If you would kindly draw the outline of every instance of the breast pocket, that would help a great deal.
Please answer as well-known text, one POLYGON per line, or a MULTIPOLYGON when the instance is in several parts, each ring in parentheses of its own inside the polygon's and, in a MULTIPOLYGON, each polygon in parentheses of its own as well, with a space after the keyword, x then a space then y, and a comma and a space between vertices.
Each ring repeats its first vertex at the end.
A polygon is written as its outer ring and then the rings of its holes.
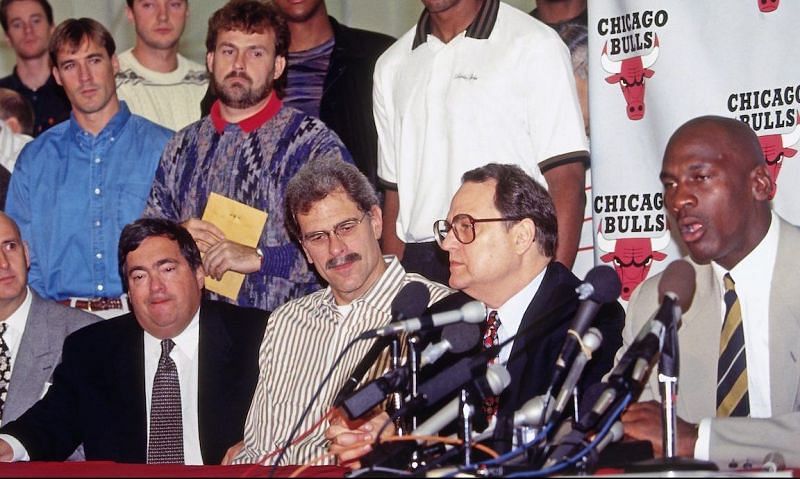
POLYGON ((146 204, 147 199, 149 195, 151 184, 139 182, 140 183, 130 183, 119 186, 117 193, 116 209, 118 225, 120 229, 126 225, 140 218, 146 204))

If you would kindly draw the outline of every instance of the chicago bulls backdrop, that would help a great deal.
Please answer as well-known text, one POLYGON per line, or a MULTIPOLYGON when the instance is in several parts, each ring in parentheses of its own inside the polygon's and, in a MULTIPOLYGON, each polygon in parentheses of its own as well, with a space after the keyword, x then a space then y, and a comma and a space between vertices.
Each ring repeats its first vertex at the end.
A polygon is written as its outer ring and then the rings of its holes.
POLYGON ((800 11, 800 1, 760 0, 738 0, 719 2, 688 0, 608 0, 589 2, 589 84, 594 228, 596 232, 595 262, 614 266, 623 284, 622 300, 628 301, 631 293, 645 278, 662 270, 667 264, 683 255, 668 226, 659 175, 663 151, 670 134, 688 119, 707 114, 721 115, 745 121, 757 133, 772 176, 778 185, 772 206, 791 223, 800 224, 800 81, 800 62, 793 60, 800 50, 800 35, 796 34, 800 11))

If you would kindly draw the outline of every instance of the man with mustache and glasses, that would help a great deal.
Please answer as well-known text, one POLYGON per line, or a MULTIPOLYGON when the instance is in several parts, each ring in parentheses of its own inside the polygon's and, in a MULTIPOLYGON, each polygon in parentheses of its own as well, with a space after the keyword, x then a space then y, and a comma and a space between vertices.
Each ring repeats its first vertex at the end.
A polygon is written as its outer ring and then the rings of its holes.
POLYGON ((208 275, 219 280, 226 271, 236 271, 247 276, 235 303, 271 311, 290 299, 302 296, 319 288, 318 280, 284 227, 283 200, 287 182, 304 163, 322 158, 352 159, 340 139, 319 120, 308 116, 293 108, 281 106, 289 37, 286 21, 272 4, 253 0, 233 0, 216 12, 209 21, 207 40, 207 63, 218 98, 209 115, 179 131, 164 150, 144 216, 165 217, 182 223, 191 233, 204 255, 203 264, 208 275), (268 218, 256 247, 245 246, 227 238, 216 225, 200 220, 211 192, 267 212, 268 218))
MULTIPOLYGON (((675 131, 666 145, 660 176, 664 189, 664 205, 695 269, 697 286, 691 306, 683 315, 678 332, 681 369, 677 407, 677 455, 715 462, 721 469, 744 467, 744 463, 756 463, 773 451, 783 456, 788 467, 800 467, 800 360, 800 310, 797 292, 799 284, 797 250, 800 240, 800 230, 777 215, 770 206, 774 186, 757 137, 748 125, 730 118, 707 116, 689 120, 675 131)), ((639 402, 630 406, 622 417, 626 436, 651 441, 656 455, 662 452, 662 438, 658 387, 657 374, 652 374, 639 402)), ((632 294, 623 339, 627 345, 658 306, 660 274, 642 283, 632 294)))
MULTIPOLYGON (((378 241, 382 226, 382 213, 375 190, 368 179, 354 166, 337 159, 323 159, 306 164, 288 184, 285 205, 288 228, 299 241, 308 260, 328 284, 327 288, 287 303, 273 313, 262 343, 259 360, 261 372, 245 426, 243 442, 229 451, 226 460, 243 463, 259 462, 279 444, 284 443, 338 354, 348 342, 364 331, 384 326, 390 322, 392 301, 404 286, 412 281, 422 283, 430 293, 429 305, 450 294, 451 289, 413 273, 406 273, 396 256, 382 256, 378 241)), ((346 354, 309 412, 304 416, 299 431, 307 430, 330 408, 337 391, 371 347, 371 341, 360 341, 346 354)), ((286 451, 285 463, 305 464, 328 450, 323 425, 286 451)), ((376 377, 389 365, 385 355, 372 367, 365 380, 376 377)))
POLYGON ((119 68, 114 39, 100 23, 88 18, 64 20, 54 31, 49 47, 55 80, 63 87, 72 107, 71 118, 47 130, 23 148, 15 165, 6 202, 6 211, 17 223, 30 248, 29 285, 42 296, 107 318, 127 312, 128 305, 115 263, 119 235, 125 225, 139 217, 143 211, 160 156, 172 132, 135 114, 117 96, 114 77, 119 68))

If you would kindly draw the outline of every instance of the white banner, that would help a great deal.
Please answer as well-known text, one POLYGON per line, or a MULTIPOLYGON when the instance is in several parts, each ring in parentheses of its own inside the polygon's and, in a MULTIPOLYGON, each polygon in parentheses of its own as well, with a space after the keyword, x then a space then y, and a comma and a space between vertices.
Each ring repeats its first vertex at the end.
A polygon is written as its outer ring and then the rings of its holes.
POLYGON ((776 211, 794 224, 800 223, 798 192, 800 181, 800 130, 797 118, 800 113, 800 62, 794 60, 800 46, 796 28, 800 15, 800 1, 770 0, 699 1, 695 0, 594 0, 589 2, 589 85, 593 191, 592 206, 596 243, 596 263, 614 266, 623 282, 623 299, 627 301, 633 289, 647 277, 662 270, 671 261, 683 255, 670 235, 659 176, 665 143, 676 128, 691 118, 711 114, 735 118, 747 122, 758 134, 778 187, 774 203, 776 211))

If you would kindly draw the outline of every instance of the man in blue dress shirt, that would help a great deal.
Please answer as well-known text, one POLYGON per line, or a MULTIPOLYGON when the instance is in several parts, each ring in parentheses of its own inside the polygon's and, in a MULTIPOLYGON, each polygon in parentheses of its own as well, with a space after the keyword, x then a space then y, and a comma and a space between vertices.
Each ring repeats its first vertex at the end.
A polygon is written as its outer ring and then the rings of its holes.
POLYGON ((104 27, 91 18, 65 20, 55 30, 49 47, 55 79, 63 86, 72 106, 70 119, 52 128, 27 145, 18 158, 7 199, 7 213, 18 222, 24 238, 28 239, 31 253, 30 286, 42 296, 109 317, 128 310, 115 260, 119 235, 123 227, 140 216, 145 205, 160 155, 172 132, 130 112, 125 103, 118 100, 115 85, 115 75, 119 68, 113 38, 104 27))

